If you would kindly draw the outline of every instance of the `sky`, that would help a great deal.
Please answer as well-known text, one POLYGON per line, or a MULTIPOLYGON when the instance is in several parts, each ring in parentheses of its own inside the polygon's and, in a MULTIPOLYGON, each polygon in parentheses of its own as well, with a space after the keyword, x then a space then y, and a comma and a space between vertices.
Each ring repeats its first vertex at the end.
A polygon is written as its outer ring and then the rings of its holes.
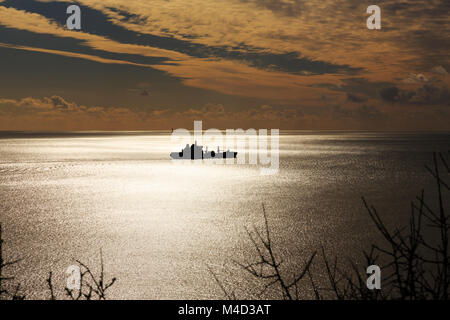
POLYGON ((193 120, 203 120, 203 128, 267 128, 309 130, 450 130, 450 1, 444 0, 191 0, 93 0, 67 1, 38 0, 0 0, 0 130, 60 131, 71 130, 157 130, 175 128, 193 128, 193 120), (81 30, 68 30, 66 7, 76 3, 81 9, 81 30), (381 30, 368 30, 366 8, 374 4, 381 8, 381 30))

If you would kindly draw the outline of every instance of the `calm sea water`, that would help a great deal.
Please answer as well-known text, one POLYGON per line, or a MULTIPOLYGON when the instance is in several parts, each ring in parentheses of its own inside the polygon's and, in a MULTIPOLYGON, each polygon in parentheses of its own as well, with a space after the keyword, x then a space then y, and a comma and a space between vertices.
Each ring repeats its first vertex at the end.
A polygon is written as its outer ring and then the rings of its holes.
POLYGON ((61 295, 65 282, 65 270, 78 258, 98 271, 99 249, 103 251, 107 276, 117 277, 118 281, 110 290, 110 298, 169 299, 222 298, 222 293, 208 269, 214 270, 218 277, 241 298, 250 298, 260 285, 232 262, 254 261, 255 255, 244 228, 262 227, 262 203, 265 207, 278 255, 285 258, 286 269, 290 270, 306 259, 308 255, 324 246, 329 253, 343 258, 355 256, 377 238, 377 234, 362 204, 361 196, 365 196, 375 206, 390 225, 402 223, 409 212, 409 203, 424 187, 432 191, 433 185, 423 166, 432 162, 432 151, 448 152, 450 148, 450 133, 423 134, 415 133, 343 133, 293 132, 280 135, 280 172, 276 175, 261 177, 258 166, 240 165, 187 164, 170 161, 169 153, 182 147, 171 142, 169 134, 156 133, 35 135, 3 134, 0 139, 0 221, 3 226, 6 256, 10 259, 23 258, 18 265, 9 269, 9 274, 17 276, 29 298, 46 298, 48 294, 45 281, 49 271, 53 271, 55 286, 61 295))

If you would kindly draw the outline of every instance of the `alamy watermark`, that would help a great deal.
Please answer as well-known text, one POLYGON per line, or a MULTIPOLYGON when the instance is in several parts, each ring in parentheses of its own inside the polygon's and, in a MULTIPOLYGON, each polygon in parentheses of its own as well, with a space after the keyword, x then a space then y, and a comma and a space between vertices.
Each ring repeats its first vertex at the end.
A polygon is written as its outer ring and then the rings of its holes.
POLYGON ((366 22, 366 25, 369 30, 380 30, 381 28, 381 10, 379 6, 377 5, 371 5, 367 8, 366 12, 367 14, 371 14, 368 18, 366 22))
POLYGON ((377 265, 369 265, 371 266, 367 267, 366 272, 369 276, 366 281, 366 285, 369 290, 373 290, 375 289, 380 290, 381 288, 381 270, 379 266, 377 265))
POLYGON ((67 8, 66 13, 71 15, 66 19, 66 25, 69 30, 81 30, 81 10, 79 6, 77 5, 71 5, 67 8))
POLYGON ((69 290, 80 290, 81 288, 81 270, 79 266, 75 265, 71 265, 66 269, 66 273, 68 276, 66 280, 66 288, 69 290))

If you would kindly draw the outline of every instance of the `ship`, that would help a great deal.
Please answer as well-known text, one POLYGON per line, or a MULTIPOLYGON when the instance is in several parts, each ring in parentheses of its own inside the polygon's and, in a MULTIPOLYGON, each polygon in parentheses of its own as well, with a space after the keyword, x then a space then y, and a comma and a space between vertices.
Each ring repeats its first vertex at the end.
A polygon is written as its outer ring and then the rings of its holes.
POLYGON ((188 160, 209 159, 219 159, 236 158, 238 153, 230 150, 224 151, 220 151, 219 146, 216 151, 208 151, 208 146, 204 152, 203 150, 203 146, 198 145, 196 140, 195 143, 189 146, 189 144, 186 144, 185 148, 182 149, 181 152, 174 152, 170 153, 170 158, 178 160, 184 159, 188 160))

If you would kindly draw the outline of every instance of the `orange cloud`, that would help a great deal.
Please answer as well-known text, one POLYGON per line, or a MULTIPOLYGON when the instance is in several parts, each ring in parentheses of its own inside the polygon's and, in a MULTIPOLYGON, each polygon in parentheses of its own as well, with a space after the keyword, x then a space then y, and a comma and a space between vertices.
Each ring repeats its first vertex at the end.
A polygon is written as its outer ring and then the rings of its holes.
MULTIPOLYGON (((110 64, 125 64, 160 70, 180 79, 187 86, 211 90, 230 95, 263 99, 267 105, 293 107, 296 111, 256 107, 237 112, 216 109, 212 112, 202 108, 194 108, 174 114, 166 109, 140 113, 124 110, 97 107, 103 118, 93 117, 94 109, 78 106, 78 113, 71 110, 72 116, 87 117, 85 123, 108 125, 149 128, 158 121, 172 128, 177 117, 181 119, 202 116, 213 121, 266 121, 276 121, 299 127, 304 125, 341 128, 344 118, 352 129, 368 119, 379 125, 389 122, 390 128, 427 127, 432 121, 443 122, 435 127, 448 128, 448 113, 445 108, 450 78, 448 71, 449 57, 446 47, 450 26, 445 12, 441 12, 446 3, 440 0, 432 1, 419 0, 423 10, 422 15, 405 1, 387 0, 382 3, 382 31, 370 31, 365 27, 366 5, 356 0, 345 1, 331 0, 302 2, 286 0, 271 1, 245 0, 186 1, 182 0, 127 1, 121 0, 79 0, 80 4, 103 12, 112 23, 137 33, 169 37, 183 40, 187 44, 201 44, 210 47, 220 47, 225 53, 222 57, 197 58, 181 52, 142 45, 123 43, 99 35, 72 31, 41 15, 11 8, 0 7, 0 26, 79 40, 84 46, 100 51, 93 54, 0 43, 0 47, 59 55, 110 64), (281 71, 275 67, 258 68, 243 59, 237 60, 227 57, 226 53, 232 46, 234 51, 296 55, 300 58, 360 68, 362 72, 356 76, 337 74, 315 75, 307 71, 301 71, 296 74, 281 71), (163 57, 171 63, 144 64, 122 59, 102 58, 102 52, 139 55, 145 57, 163 57), (388 99, 379 86, 395 87, 404 97, 388 99), (428 99, 430 82, 440 90, 430 90, 439 98, 428 99), (113 114, 122 114, 124 121, 119 125, 113 114), (419 109, 428 101, 432 101, 433 108, 419 109), (305 108, 315 108, 315 112, 304 112, 305 108), (420 125, 420 118, 426 119, 424 126, 420 125), (404 98, 415 92, 415 98, 404 98)), ((63 117, 68 126, 78 126, 58 110, 49 109, 53 116, 63 117)))
POLYGON ((207 104, 201 107, 195 107, 181 111, 175 111, 171 108, 137 111, 124 107, 87 106, 68 101, 59 96, 39 98, 30 97, 19 99, 0 99, 0 129, 5 130, 67 131, 94 130, 155 130, 173 128, 192 128, 193 120, 202 120, 205 128, 269 128, 314 130, 318 129, 343 130, 353 130, 364 129, 381 130, 385 129, 394 130, 424 129, 431 130, 449 130, 450 111, 440 107, 433 108, 409 107, 406 114, 402 106, 391 113, 388 109, 374 106, 369 100, 367 104, 352 104, 347 107, 342 107, 338 104, 331 107, 321 108, 282 108, 266 105, 239 110, 230 109, 220 104, 207 104))
POLYGON ((128 108, 118 107, 87 106, 68 101, 58 95, 39 99, 30 97, 19 99, 0 99, 0 127, 4 130, 136 130, 164 129, 177 126, 190 127, 194 120, 204 120, 213 123, 228 123, 239 120, 248 125, 257 121, 271 121, 294 120, 297 115, 294 110, 276 110, 271 107, 267 106, 234 112, 228 111, 221 105, 208 104, 199 108, 193 108, 183 111, 175 111, 168 109, 163 109, 143 111, 133 111, 128 108))

